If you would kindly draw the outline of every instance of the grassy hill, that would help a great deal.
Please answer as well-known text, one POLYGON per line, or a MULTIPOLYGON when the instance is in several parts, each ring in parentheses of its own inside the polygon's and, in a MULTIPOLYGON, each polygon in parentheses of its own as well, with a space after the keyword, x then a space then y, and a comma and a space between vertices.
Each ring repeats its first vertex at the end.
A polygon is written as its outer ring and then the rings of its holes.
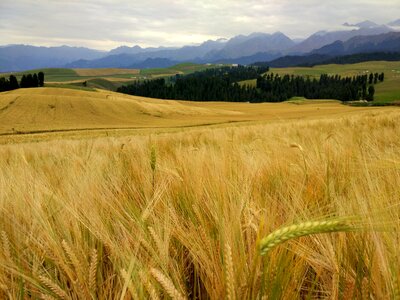
MULTIPOLYGON (((215 67, 215 65, 207 65, 188 63, 183 63, 169 68, 161 69, 145 69, 141 70, 133 69, 104 68, 96 69, 77 69, 55 68, 30 70, 25 72, 14 73, 19 81, 23 74, 37 73, 41 71, 45 73, 45 78, 46 86, 53 87, 59 87, 85 90, 84 82, 86 82, 86 87, 93 88, 99 88, 109 90, 116 90, 120 85, 134 81, 162 77, 172 76, 178 74, 187 74, 209 68, 215 67)), ((11 74, 0 74, 0 77, 3 76, 7 77, 11 74)))
MULTIPOLYGON (((321 65, 313 67, 302 67, 280 68, 271 68, 270 72, 281 75, 290 74, 288 75, 305 76, 309 76, 312 78, 319 78, 321 74, 326 74, 333 75, 338 74, 344 76, 351 76, 379 72, 377 73, 385 72, 385 82, 376 85, 376 89, 375 100, 381 102, 388 102, 400 100, 400 62, 387 62, 379 61, 377 62, 367 62, 355 64, 343 65, 321 65)), ((255 80, 243 81, 242 83, 243 84, 255 85, 255 80)))

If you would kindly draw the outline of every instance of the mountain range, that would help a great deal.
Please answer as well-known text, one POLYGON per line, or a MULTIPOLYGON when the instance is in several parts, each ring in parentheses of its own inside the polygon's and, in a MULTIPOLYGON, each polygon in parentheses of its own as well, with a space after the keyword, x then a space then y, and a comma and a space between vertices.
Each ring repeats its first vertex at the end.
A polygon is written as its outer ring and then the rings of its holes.
POLYGON ((67 46, 53 47, 38 47, 26 45, 9 45, 9 46, 0 46, 0 72, 15 71, 20 71, 39 68, 52 67, 60 67, 72 61, 80 59, 94 60, 107 55, 107 53, 101 51, 80 47, 71 47, 67 46))
POLYGON ((319 49, 311 51, 312 54, 332 55, 340 56, 354 54, 358 53, 381 52, 400 52, 400 32, 392 32, 384 34, 367 36, 357 36, 343 42, 338 40, 331 44, 322 47, 319 49))
POLYGON ((384 25, 379 25, 371 21, 365 21, 355 24, 346 23, 342 25, 346 30, 328 32, 320 31, 303 40, 293 40, 281 32, 271 34, 263 33, 253 33, 249 35, 239 35, 229 39, 209 40, 199 45, 176 48, 167 47, 149 48, 121 46, 108 52, 79 47, 38 47, 26 45, 16 45, 0 46, 0 72, 20 71, 32 69, 54 67, 83 68, 142 68, 167 67, 180 62, 211 63, 230 63, 249 64, 260 61, 270 61, 286 56, 323 55, 321 56, 346 55, 360 52, 385 51, 398 51, 398 36, 395 32, 400 24, 400 19, 384 25))

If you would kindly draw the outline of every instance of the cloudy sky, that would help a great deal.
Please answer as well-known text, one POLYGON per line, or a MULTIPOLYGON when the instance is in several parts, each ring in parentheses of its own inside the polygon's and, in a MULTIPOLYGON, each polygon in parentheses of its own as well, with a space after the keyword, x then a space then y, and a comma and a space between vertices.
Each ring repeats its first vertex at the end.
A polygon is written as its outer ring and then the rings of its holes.
POLYGON ((271 33, 280 31, 292 38, 302 38, 320 30, 333 30, 339 28, 341 23, 348 22, 352 23, 368 19, 381 24, 398 19, 400 15, 400 0, 300 0, 296 1, 282 0, 139 0, 0 0, 0 44, 28 44, 50 46, 60 45, 83 46, 106 50, 122 45, 162 46, 178 46, 198 43, 210 39, 227 38, 240 34, 248 34, 252 32, 262 32, 271 33))

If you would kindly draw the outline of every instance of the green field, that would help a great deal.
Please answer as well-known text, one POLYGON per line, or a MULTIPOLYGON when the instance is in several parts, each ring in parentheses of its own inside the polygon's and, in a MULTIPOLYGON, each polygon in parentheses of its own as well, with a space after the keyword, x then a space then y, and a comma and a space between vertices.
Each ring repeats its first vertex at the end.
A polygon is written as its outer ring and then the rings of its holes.
MULTIPOLYGON (((381 72, 385 72, 385 81, 376 85, 375 101, 384 102, 388 102, 400 100, 400 62, 390 62, 379 61, 375 62, 367 62, 355 64, 343 65, 321 65, 313 67, 302 67, 280 68, 272 68, 270 72, 281 75, 290 74, 288 75, 309 76, 312 78, 319 78, 321 74, 326 74, 333 75, 338 74, 342 76, 350 76, 381 72)), ((255 85, 255 80, 242 81, 242 84, 255 85)))
MULTIPOLYGON (((19 81, 24 74, 37 73, 41 71, 45 73, 45 78, 46 86, 53 87, 59 86, 64 88, 81 89, 86 90, 96 88, 111 90, 115 90, 123 84, 127 84, 137 80, 153 79, 153 78, 173 76, 177 74, 181 74, 183 75, 215 67, 217 65, 207 65, 188 63, 183 63, 167 68, 145 69, 140 70, 132 69, 104 68, 105 69, 77 69, 55 68, 37 69, 24 72, 14 73, 19 81), (86 82, 86 89, 82 82, 86 82)), ((8 77, 10 73, 0 74, 0 77, 8 77)))

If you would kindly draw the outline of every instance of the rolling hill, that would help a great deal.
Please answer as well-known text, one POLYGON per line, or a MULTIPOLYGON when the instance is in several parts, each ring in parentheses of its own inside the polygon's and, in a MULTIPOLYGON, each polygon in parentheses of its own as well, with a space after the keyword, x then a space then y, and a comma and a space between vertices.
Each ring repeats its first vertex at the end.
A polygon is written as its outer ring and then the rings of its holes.
POLYGON ((22 89, 0 93, 0 143, 21 140, 25 141, 52 138, 59 136, 95 136, 110 132, 114 134, 128 134, 138 130, 169 130, 181 128, 239 123, 247 124, 296 119, 318 119, 338 115, 357 113, 375 108, 359 108, 342 105, 339 101, 327 100, 299 101, 280 103, 263 103, 259 104, 216 102, 194 102, 153 99, 126 95, 100 90, 90 92, 86 91, 57 88, 37 88, 33 89, 22 89))
POLYGON ((9 92, 0 93, 0 133, 5 134, 51 131, 81 130, 110 128, 155 127, 168 127, 172 122, 175 126, 195 124, 205 122, 210 118, 218 119, 219 116, 233 116, 241 113, 215 108, 206 108, 191 106, 175 101, 167 101, 137 97, 103 91, 93 92, 56 88, 37 88, 35 89, 21 89, 9 92))

